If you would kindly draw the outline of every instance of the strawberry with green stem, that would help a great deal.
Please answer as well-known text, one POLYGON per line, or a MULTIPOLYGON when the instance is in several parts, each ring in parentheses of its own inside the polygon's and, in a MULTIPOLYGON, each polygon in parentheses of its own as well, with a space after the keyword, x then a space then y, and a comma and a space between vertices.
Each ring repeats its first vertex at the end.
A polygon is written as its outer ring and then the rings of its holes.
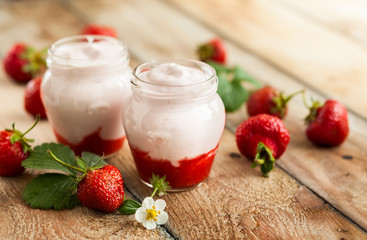
POLYGON ((288 110, 287 105, 290 100, 296 95, 304 92, 304 90, 298 91, 294 93, 287 96, 280 92, 276 89, 270 86, 265 86, 253 92, 250 96, 247 101, 247 109, 249 116, 254 116, 258 114, 264 113, 276 116, 282 119, 286 115, 288 110))
POLYGON ((309 106, 306 101, 304 94, 304 103, 309 110, 310 110, 309 114, 305 119, 307 126, 306 131, 306 135, 309 140, 315 145, 320 146, 331 147, 341 145, 346 139, 349 133, 348 114, 347 110, 344 105, 340 102, 335 100, 330 99, 326 100, 323 104, 318 101, 314 101, 312 98, 312 104, 313 105, 309 106))
POLYGON ((15 129, 15 123, 12 124, 12 129, 6 129, 0 132, 0 176, 13 176, 21 174, 24 170, 21 164, 23 160, 25 160, 29 155, 30 150, 31 152, 31 147, 29 143, 35 141, 24 136, 29 132, 35 127, 39 120, 39 116, 37 114, 35 123, 29 128, 26 132, 22 133, 19 130, 15 129))
POLYGON ((55 161, 64 166, 65 166, 83 174, 79 177, 74 177, 77 184, 77 196, 82 205, 94 210, 105 212, 112 212, 118 209, 122 204, 124 197, 124 193, 123 180, 120 171, 115 167, 111 165, 101 164, 100 163, 103 157, 90 166, 88 166, 86 161, 83 158, 75 157, 79 167, 73 166, 64 162, 58 158, 49 149, 48 153, 55 161))
POLYGON ((225 46, 223 42, 220 38, 213 38, 213 39, 206 43, 202 44, 198 47, 197 52, 198 55, 200 60, 205 62, 212 61, 213 61, 220 64, 225 64, 227 59, 227 52, 225 46))
POLYGON ((37 52, 34 48, 22 43, 18 43, 14 45, 7 53, 3 61, 4 71, 15 81, 21 83, 25 83, 27 82, 37 75, 41 74, 46 68, 46 49, 37 52))
POLYGON ((238 148, 243 155, 255 162, 252 165, 253 168, 260 165, 261 171, 264 176, 267 177, 269 172, 274 168, 275 159, 278 159, 285 151, 290 140, 289 133, 281 119, 272 115, 264 114, 260 114, 255 116, 254 116, 247 119, 240 124, 236 130, 236 141, 238 148))

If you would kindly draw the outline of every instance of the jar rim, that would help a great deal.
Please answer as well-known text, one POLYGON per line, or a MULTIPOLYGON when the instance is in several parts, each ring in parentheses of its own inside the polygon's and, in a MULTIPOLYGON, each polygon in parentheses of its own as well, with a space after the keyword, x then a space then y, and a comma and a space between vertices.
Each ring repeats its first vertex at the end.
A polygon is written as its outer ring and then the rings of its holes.
POLYGON ((204 62, 197 60, 192 59, 170 58, 163 58, 140 64, 133 69, 132 73, 134 77, 131 82, 133 85, 137 85, 133 81, 134 78, 147 85, 160 87, 181 88, 199 85, 203 84, 210 81, 214 78, 216 78, 216 72, 214 68, 208 64, 204 62), (209 71, 208 78, 206 78, 202 81, 187 84, 173 85, 158 83, 150 82, 143 79, 139 77, 139 74, 145 71, 149 70, 153 67, 157 66, 164 63, 174 63, 183 65, 189 67, 195 67, 201 70, 205 70, 209 71))
POLYGON ((119 57, 123 54, 127 54, 127 45, 123 42, 118 39, 108 36, 87 34, 89 35, 76 35, 63 38, 60 39, 55 42, 50 46, 48 50, 48 54, 59 59, 64 60, 70 60, 78 62, 89 61, 91 61, 91 59, 81 59, 75 58, 71 59, 62 55, 56 53, 56 49, 61 46, 68 43, 87 42, 94 42, 95 40, 100 41, 112 42, 116 44, 120 47, 119 51, 117 51, 110 55, 97 58, 98 59, 92 59, 97 61, 109 59, 113 59, 119 57))

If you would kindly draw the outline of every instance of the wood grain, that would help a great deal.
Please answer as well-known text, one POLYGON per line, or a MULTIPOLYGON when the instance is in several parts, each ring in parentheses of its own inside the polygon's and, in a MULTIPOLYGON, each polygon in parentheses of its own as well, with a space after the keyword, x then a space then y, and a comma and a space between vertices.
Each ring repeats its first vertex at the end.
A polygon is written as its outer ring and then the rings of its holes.
MULTIPOLYGON (((0 232, 0 239, 140 239, 168 239, 172 238, 161 226, 153 231, 148 231, 135 221, 134 216, 125 216, 117 212, 112 214, 105 214, 90 210, 84 207, 78 207, 72 210, 64 210, 60 211, 32 209, 22 201, 21 193, 25 185, 40 171, 28 170, 20 176, 8 178, 0 177, 0 221, 1 225, 0 232)), ((76 34, 83 24, 55 1, 26 1, 24 2, 11 2, 7 5, 0 8, 0 27, 2 35, 7 37, 0 38, 0 55, 4 55, 8 48, 15 42, 25 39, 28 44, 42 48, 49 45, 56 40, 65 36, 76 34), (63 18, 63 22, 51 17, 56 16, 63 18), (50 20, 48 24, 44 24, 44 17, 50 20), (35 26, 35 31, 29 26, 35 26)), ((35 119, 26 113, 23 106, 24 85, 17 84, 10 80, 0 67, 0 112, 2 116, 0 120, 0 129, 10 128, 14 121, 18 130, 27 130, 35 119)), ((55 138, 47 120, 43 120, 26 136, 35 139, 34 146, 46 142, 54 142, 55 138)), ((125 190, 126 198, 132 198, 129 192, 125 190)), ((132 59, 131 63, 136 65, 136 60, 132 59)))
MULTIPOLYGON (((167 204, 167 211, 170 217, 167 228, 173 235, 185 239, 319 239, 334 239, 365 238, 367 235, 337 213, 328 205, 305 187, 301 185, 278 168, 273 171, 269 178, 262 178, 259 169, 254 170, 250 167, 251 162, 240 155, 236 146, 234 136, 230 131, 225 130, 210 176, 203 184, 193 190, 180 193, 171 193, 163 197, 167 204)), ((127 187, 133 194, 141 197, 150 195, 151 190, 143 185, 139 180, 129 149, 125 146, 119 155, 109 161, 121 170, 127 187)))
MULTIPOLYGON (((366 171, 367 167, 366 150, 367 131, 360 131, 367 128, 365 121, 351 114, 349 115, 351 132, 346 143, 338 149, 320 149, 312 146, 307 140, 304 133, 305 127, 302 120, 307 114, 307 110, 303 104, 302 100, 299 96, 291 102, 289 115, 286 119, 286 123, 291 133, 291 143, 284 157, 279 161, 279 165, 296 178, 336 207, 363 227, 367 229, 367 196, 365 186, 367 179, 366 171), (345 155, 353 155, 353 161, 346 161, 341 157, 345 155)), ((166 17, 158 17, 149 9, 139 7, 148 4, 141 2, 137 11, 131 19, 126 12, 131 12, 130 8, 135 9, 136 1, 129 2, 121 9, 105 6, 109 14, 105 21, 113 21, 120 16, 122 22, 139 22, 146 21, 147 25, 139 29, 132 27, 124 39, 128 45, 133 45, 132 51, 136 53, 138 59, 147 60, 161 57, 161 49, 152 47, 151 42, 147 42, 145 37, 140 37, 141 32, 146 28, 168 29, 171 33, 170 38, 161 38, 166 50, 163 52, 176 53, 168 56, 173 57, 179 56, 189 58, 193 56, 195 47, 205 37, 209 38, 215 34, 208 31, 205 27, 195 22, 180 12, 172 13, 172 9, 163 4, 156 3, 155 9, 163 15, 169 17, 171 21, 166 21, 166 17), (176 42, 185 47, 176 50, 176 42), (191 32, 200 32, 200 35, 190 35, 191 32), (136 46, 140 46, 141 50, 135 50, 136 46), (176 28, 179 22, 182 27, 176 28)), ((254 55, 244 51, 230 43, 226 41, 231 63, 240 64, 254 76, 265 84, 270 84, 289 94, 301 89, 306 89, 309 95, 323 101, 322 97, 298 82, 291 77, 284 74, 254 55)), ((227 126, 233 132, 241 121, 248 117, 244 108, 234 114, 227 114, 227 126)), ((84 9, 84 16, 99 19, 98 10, 94 8, 86 8, 83 1, 79 1, 72 4, 80 11, 84 9)), ((102 16, 107 15, 100 12, 102 16)), ((124 29, 128 28, 127 24, 124 29)), ((302 66, 302 62, 298 64, 302 66)))
POLYGON ((191 0, 183 2, 178 0, 169 1, 193 18, 208 26, 219 34, 226 37, 240 46, 253 52, 283 71, 293 76, 307 86, 311 86, 326 95, 342 100, 350 109, 367 118, 367 110, 365 90, 367 86, 366 77, 367 79, 367 49, 356 43, 348 38, 304 18, 269 1, 265 2, 260 0, 245 1, 237 0, 225 1, 217 0, 208 2, 191 0), (242 16, 234 19, 232 15, 242 16))
MULTIPOLYGON (((46 211, 30 209, 21 201, 20 192, 32 176, 39 172, 29 171, 20 177, 12 178, 0 178, 0 196, 1 204, 0 219, 5 219, 10 222, 4 228, 0 228, 0 236, 6 239, 16 238, 55 239, 122 239, 162 239, 172 237, 184 239, 365 239, 367 234, 347 220, 331 206, 309 190, 315 191, 333 205, 338 203, 345 214, 351 214, 358 217, 354 209, 361 208, 362 221, 366 193, 356 191, 366 182, 362 171, 352 172, 365 166, 364 148, 352 147, 355 142, 366 140, 366 132, 357 133, 359 129, 367 129, 363 120, 351 114, 351 124, 352 132, 347 144, 331 154, 324 150, 312 148, 301 134, 303 125, 300 120, 306 111, 301 106, 300 100, 296 99, 291 106, 292 110, 286 121, 291 131, 292 139, 296 139, 279 163, 281 167, 286 169, 303 182, 307 182, 306 186, 301 184, 277 167, 268 179, 261 177, 259 170, 250 169, 250 162, 239 155, 232 132, 226 129, 209 179, 196 189, 187 192, 171 194, 163 197, 167 202, 169 221, 163 228, 159 228, 151 233, 135 222, 132 216, 126 217, 119 214, 102 214, 80 207, 73 210, 55 211, 46 211), (356 151, 352 161, 344 161, 344 165, 340 165, 339 158, 333 159, 335 172, 339 173, 345 170, 350 172, 349 180, 342 181, 341 175, 325 176, 328 172, 321 167, 334 156, 344 154, 344 150, 356 151), (311 163, 307 163, 295 153, 305 154, 311 163), (324 154, 321 160, 317 157, 320 152, 324 154), (337 186, 329 181, 337 181, 337 186), (341 191, 348 191, 345 196, 341 191), (321 174, 320 178, 313 174, 321 174), (349 186, 356 183, 356 187, 349 186), (165 233, 166 228, 170 234, 165 233)), ((48 1, 14 2, 0 9, 6 18, 13 19, 18 26, 29 35, 30 44, 34 42, 44 45, 66 34, 74 34, 83 23, 93 22, 114 26, 118 30, 120 38, 127 43, 133 56, 132 67, 140 62, 165 57, 175 57, 194 58, 196 45, 217 34, 184 14, 171 5, 167 5, 162 1, 93 1, 61 1, 48 1), (48 14, 47 19, 52 19, 53 11, 57 17, 48 24, 43 24, 45 18, 41 17, 40 13, 48 14), (59 29, 50 36, 37 35, 38 32, 51 31, 50 28, 59 29), (36 26, 37 30, 31 31, 31 26, 36 26)), ((258 58, 236 47, 228 42, 232 62, 240 63, 264 83, 279 84, 283 90, 290 92, 303 86, 290 77, 286 76, 258 58)), ((24 129, 31 124, 33 119, 25 113, 22 107, 22 96, 23 86, 12 83, 0 73, 0 102, 7 102, 11 104, 0 104, 0 113, 7 113, 0 120, 0 128, 8 127, 15 120, 20 129, 24 129)), ((139 181, 127 143, 123 149, 109 161, 120 169, 123 175, 126 191, 141 200, 152 192, 139 181)), ((55 140, 47 121, 43 121, 29 136, 38 139, 38 143, 55 140)), ((7 46, 19 38, 9 21, 6 28, 0 25, 2 33, 10 32, 7 39, 0 39, 0 53, 4 52, 7 46)), ((233 130, 239 122, 247 117, 243 109, 228 116, 228 129, 233 130)))
POLYGON ((367 17, 365 13, 367 6, 367 2, 362 0, 355 0, 351 1, 345 0, 330 0, 318 1, 316 0, 304 1, 280 0, 270 1, 275 2, 279 6, 283 6, 288 9, 306 17, 315 22, 326 25, 329 28, 339 32, 343 35, 355 40, 359 44, 367 48, 367 17))

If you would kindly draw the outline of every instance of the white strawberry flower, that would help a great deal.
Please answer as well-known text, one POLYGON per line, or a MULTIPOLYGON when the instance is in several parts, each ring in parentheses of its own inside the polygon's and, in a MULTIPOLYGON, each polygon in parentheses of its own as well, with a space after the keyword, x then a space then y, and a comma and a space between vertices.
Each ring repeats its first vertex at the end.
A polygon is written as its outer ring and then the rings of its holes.
POLYGON ((146 197, 143 202, 141 207, 136 211, 135 216, 136 220, 139 222, 143 224, 143 226, 150 230, 156 228, 157 225, 161 225, 166 223, 168 220, 168 215, 164 210, 166 206, 166 202, 164 200, 160 199, 156 200, 156 201, 151 197, 146 197))

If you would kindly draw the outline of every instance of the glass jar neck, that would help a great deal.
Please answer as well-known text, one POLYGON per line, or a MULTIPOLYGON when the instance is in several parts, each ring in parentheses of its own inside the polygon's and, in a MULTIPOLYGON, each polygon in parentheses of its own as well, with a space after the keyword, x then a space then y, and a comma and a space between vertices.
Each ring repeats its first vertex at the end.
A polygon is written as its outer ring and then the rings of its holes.
POLYGON ((72 73, 80 75, 91 75, 112 74, 129 69, 129 54, 126 45, 120 41, 114 38, 106 36, 90 35, 82 35, 78 36, 75 36, 64 38, 56 42, 48 49, 47 68, 55 74, 62 73, 67 70, 69 74, 72 73))
POLYGON ((142 64, 136 67, 133 72, 133 77, 131 81, 133 91, 136 95, 151 99, 159 100, 180 101, 192 101, 208 97, 217 92, 218 80, 214 69, 206 63, 194 60, 184 59, 164 59, 142 64), (150 81, 146 77, 142 77, 143 75, 147 76, 151 70, 162 64, 166 64, 167 63, 173 63, 182 66, 192 68, 201 72, 204 77, 199 79, 196 81, 191 81, 188 83, 176 83, 164 82, 166 83, 150 81))

